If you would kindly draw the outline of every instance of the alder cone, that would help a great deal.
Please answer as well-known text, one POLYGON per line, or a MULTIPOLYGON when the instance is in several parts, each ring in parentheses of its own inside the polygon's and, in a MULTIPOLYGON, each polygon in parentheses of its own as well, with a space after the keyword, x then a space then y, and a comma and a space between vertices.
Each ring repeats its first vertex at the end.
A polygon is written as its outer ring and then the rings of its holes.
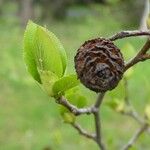
POLYGON ((93 39, 85 42, 78 50, 76 55, 74 59, 75 63, 75 67, 78 77, 83 84, 88 88, 96 92, 105 92, 105 91, 114 89, 118 84, 122 77, 124 72, 124 60, 122 55, 119 49, 113 43, 113 42, 107 39, 101 38, 96 38, 98 39, 93 39))

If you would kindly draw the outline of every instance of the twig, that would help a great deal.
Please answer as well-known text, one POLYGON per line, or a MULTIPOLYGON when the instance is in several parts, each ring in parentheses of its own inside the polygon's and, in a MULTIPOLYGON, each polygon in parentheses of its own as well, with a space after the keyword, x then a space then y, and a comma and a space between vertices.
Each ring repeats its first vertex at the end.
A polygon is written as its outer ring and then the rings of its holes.
POLYGON ((128 37, 137 36, 149 36, 150 35, 150 31, 149 30, 147 31, 142 31, 136 30, 134 31, 123 31, 116 34, 109 38, 109 40, 113 41, 124 38, 128 37))
POLYGON ((143 124, 141 128, 136 131, 136 132, 126 145, 121 149, 123 150, 127 150, 133 146, 133 145, 138 139, 142 134, 148 127, 148 124, 143 124))
MULTIPOLYGON (((105 150, 106 149, 105 146, 102 141, 101 124, 101 122, 99 112, 100 107, 105 94, 106 93, 100 93, 94 105, 91 106, 86 108, 78 108, 70 103, 65 97, 61 97, 55 101, 57 102, 57 103, 64 106, 65 107, 76 116, 84 114, 93 114, 94 116, 95 122, 95 126, 96 134, 91 134, 84 130, 79 124, 75 123, 70 124, 82 135, 86 137, 95 140, 101 150, 105 150)), ((148 125, 146 124, 145 120, 141 119, 135 110, 132 108, 128 99, 128 95, 125 96, 125 101, 127 105, 131 108, 129 112, 123 112, 121 113, 131 117, 138 121, 141 125, 141 127, 132 138, 128 143, 123 149, 124 150, 126 150, 132 146, 136 141, 141 134, 147 129, 148 129, 148 125)), ((143 47, 137 54, 136 56, 127 63, 126 62, 124 72, 137 63, 145 60, 150 59, 150 54, 147 54, 148 49, 149 51, 150 45, 150 41, 149 38, 143 47)), ((124 38, 128 37, 137 36, 150 36, 150 31, 125 31, 118 33, 111 37, 110 40, 113 41, 124 38)), ((125 82, 125 83, 127 87, 127 82, 125 82)), ((126 89, 127 91, 125 92, 128 92, 128 89, 126 89)))
POLYGON ((100 93, 98 96, 98 97, 95 103, 94 107, 99 109, 100 106, 104 97, 105 93, 100 93))
POLYGON ((56 103, 63 105, 65 107, 71 112, 75 115, 77 116, 83 114, 90 114, 94 112, 94 110, 93 106, 86 108, 77 108, 77 107, 73 105, 68 101, 67 100, 65 97, 61 97, 55 101, 58 102, 56 103))
POLYGON ((99 146, 101 150, 105 150, 105 147, 102 141, 101 127, 101 123, 99 113, 99 109, 105 94, 106 93, 103 93, 99 94, 99 95, 96 102, 94 106, 95 107, 97 111, 96 110, 93 114, 95 119, 95 123, 96 135, 96 141, 99 146))
POLYGON ((91 139, 95 141, 96 139, 96 138, 95 134, 91 134, 89 133, 85 130, 78 124, 77 123, 73 123, 71 124, 79 133, 80 134, 86 137, 87 138, 91 139))
POLYGON ((148 39, 144 46, 142 48, 133 59, 131 59, 127 64, 126 62, 125 69, 124 71, 128 70, 128 69, 137 63, 141 61, 146 61, 144 60, 150 59, 150 55, 145 53, 149 50, 150 46, 150 40, 148 39))
POLYGON ((66 97, 61 97, 55 101, 58 102, 56 103, 63 105, 65 107, 71 112, 75 115, 77 116, 83 114, 89 114, 93 113, 95 119, 95 123, 96 135, 95 137, 92 135, 88 133, 77 124, 72 124, 73 127, 77 129, 80 134, 88 138, 91 138, 95 140, 101 149, 101 150, 105 150, 105 147, 103 143, 102 144, 101 135, 101 126, 99 112, 99 108, 102 102, 103 98, 105 94, 106 93, 100 93, 98 97, 96 102, 95 102, 94 106, 93 106, 86 108, 78 108, 67 101, 68 100, 64 98, 66 97))

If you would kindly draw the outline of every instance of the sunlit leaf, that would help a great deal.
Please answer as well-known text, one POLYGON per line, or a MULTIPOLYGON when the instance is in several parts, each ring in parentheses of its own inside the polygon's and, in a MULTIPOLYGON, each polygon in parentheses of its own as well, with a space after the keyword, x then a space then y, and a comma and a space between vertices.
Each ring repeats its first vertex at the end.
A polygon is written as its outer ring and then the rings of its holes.
POLYGON ((41 79, 39 71, 49 71, 57 75, 55 76, 61 77, 63 76, 66 69, 66 64, 67 60, 65 51, 62 45, 55 35, 47 30, 47 29, 40 26, 30 21, 29 20, 24 36, 24 56, 25 62, 27 66, 28 70, 35 80, 41 83, 41 79))
POLYGON ((24 58, 27 68, 29 72, 32 76, 34 79, 40 83, 41 83, 41 81, 39 73, 37 68, 37 64, 35 58, 34 49, 35 51, 36 47, 34 43, 35 43, 35 36, 37 29, 37 25, 29 21, 27 27, 25 31, 24 38, 24 58))
POLYGON ((36 61, 38 69, 41 70, 50 71, 57 75, 58 77, 62 77, 64 71, 63 69, 61 56, 59 50, 59 48, 57 44, 54 39, 49 36, 49 34, 47 34, 46 29, 43 28, 39 26, 38 25, 35 39, 35 43, 36 49, 34 51, 36 61))

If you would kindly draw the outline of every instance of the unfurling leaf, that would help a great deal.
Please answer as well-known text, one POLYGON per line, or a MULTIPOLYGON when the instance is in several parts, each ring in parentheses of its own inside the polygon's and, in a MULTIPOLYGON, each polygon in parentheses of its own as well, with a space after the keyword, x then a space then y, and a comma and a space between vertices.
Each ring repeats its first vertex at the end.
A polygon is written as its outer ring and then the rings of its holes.
POLYGON ((39 72, 40 71, 49 71, 55 74, 57 75, 55 76, 61 77, 63 76, 66 68, 66 62, 67 62, 65 50, 64 49, 60 42, 55 35, 47 30, 47 29, 40 26, 30 21, 29 20, 24 36, 24 56, 25 62, 27 66, 28 70, 35 80, 41 83, 41 78, 39 72))
POLYGON ((24 58, 27 68, 29 72, 35 80, 39 82, 40 84, 41 82, 41 81, 37 66, 37 63, 35 57, 35 52, 36 48, 35 43, 35 37, 37 29, 37 25, 29 21, 25 31, 24 38, 24 58))
POLYGON ((78 80, 76 75, 67 75, 69 76, 65 76, 60 79, 54 83, 53 87, 53 91, 56 96, 59 95, 65 94, 64 93, 64 92, 76 86, 80 83, 79 80, 78 80))
POLYGON ((54 83, 65 74, 67 60, 66 53, 62 45, 56 36, 45 28, 42 27, 36 24, 31 21, 29 21, 25 31, 24 38, 24 57, 27 68, 29 72, 36 81, 41 84, 42 88, 47 92, 49 96, 54 96, 52 88, 54 83))

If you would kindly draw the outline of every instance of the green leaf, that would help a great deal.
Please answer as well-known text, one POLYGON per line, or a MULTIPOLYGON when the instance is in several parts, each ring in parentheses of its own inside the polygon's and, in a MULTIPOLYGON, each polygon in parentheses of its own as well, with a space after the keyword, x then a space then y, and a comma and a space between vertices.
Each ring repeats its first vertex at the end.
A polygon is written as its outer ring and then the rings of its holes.
POLYGON ((66 52, 63 46, 58 38, 51 32, 47 30, 46 31, 51 39, 53 39, 55 43, 58 43, 56 44, 60 54, 62 62, 63 70, 63 74, 64 74, 66 69, 67 63, 67 57, 66 52))
POLYGON ((38 26, 36 34, 36 43, 35 43, 37 47, 35 52, 36 56, 37 68, 38 66, 39 70, 48 70, 52 72, 58 76, 58 77, 62 77, 64 73, 62 62, 61 54, 60 53, 58 43, 52 37, 47 34, 46 29, 42 28, 43 27, 38 26))
POLYGON ((60 79, 57 81, 55 83, 53 87, 53 91, 55 95, 60 95, 64 94, 64 92, 76 86, 80 83, 79 80, 78 80, 76 75, 67 75, 69 76, 65 76, 60 79))
POLYGON ((29 72, 35 80, 39 82, 40 84, 41 82, 41 81, 39 73, 37 69, 37 66, 34 53, 34 49, 36 49, 35 44, 34 46, 35 40, 35 36, 37 28, 37 25, 33 23, 30 21, 29 21, 25 31, 24 38, 24 58, 27 68, 29 72))
POLYGON ((40 83, 41 83, 41 78, 39 72, 40 71, 49 71, 57 75, 55 76, 61 77, 63 76, 66 69, 66 64, 67 60, 65 51, 63 47, 60 42, 55 35, 47 30, 47 29, 33 23, 34 22, 29 21, 25 32, 24 39, 24 54, 25 62, 27 66, 29 72, 30 72, 34 79, 40 83))

